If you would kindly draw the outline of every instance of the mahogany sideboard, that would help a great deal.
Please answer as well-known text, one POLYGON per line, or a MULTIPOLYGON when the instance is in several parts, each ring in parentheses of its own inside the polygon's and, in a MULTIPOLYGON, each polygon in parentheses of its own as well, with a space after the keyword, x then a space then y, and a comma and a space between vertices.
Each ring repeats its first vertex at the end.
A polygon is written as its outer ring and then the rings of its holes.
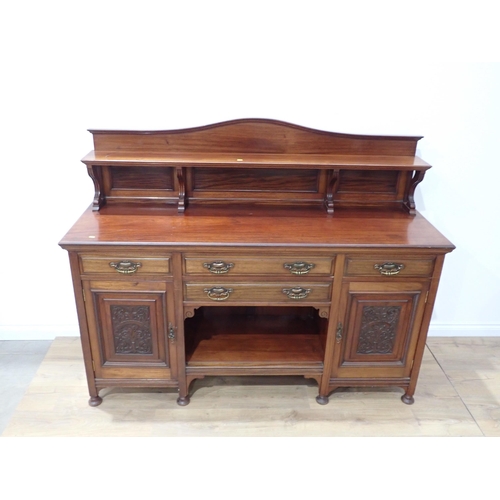
POLYGON ((445 254, 455 247, 415 209, 414 192, 430 165, 414 155, 419 137, 349 135, 316 130, 273 120, 243 119, 190 129, 163 131, 92 131, 95 149, 83 159, 95 187, 94 201, 59 243, 69 254, 91 406, 101 404, 100 389, 107 387, 170 387, 179 390, 178 404, 188 405, 192 380, 206 376, 299 375, 318 381, 317 403, 326 404, 331 393, 338 387, 391 386, 404 388, 403 403, 412 403, 445 254))

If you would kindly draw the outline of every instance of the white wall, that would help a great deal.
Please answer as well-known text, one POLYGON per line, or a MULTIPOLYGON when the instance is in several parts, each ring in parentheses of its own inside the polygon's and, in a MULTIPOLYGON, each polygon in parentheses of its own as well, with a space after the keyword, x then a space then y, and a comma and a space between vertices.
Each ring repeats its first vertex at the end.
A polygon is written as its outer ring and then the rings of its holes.
POLYGON ((249 117, 273 118, 316 128, 339 132, 385 134, 420 134, 419 154, 434 167, 417 190, 417 208, 458 247, 447 259, 430 334, 449 335, 500 335, 500 277, 498 204, 500 180, 497 147, 500 137, 500 64, 488 62, 495 56, 490 49, 499 46, 493 16, 481 8, 471 12, 455 5, 452 16, 435 1, 431 10, 420 4, 418 12, 379 2, 367 12, 355 2, 336 8, 336 2, 145 2, 10 2, 12 6, 2 8, 0 39, 3 52, 0 83, 1 165, 0 339, 52 338, 58 335, 78 335, 77 322, 67 256, 56 244, 92 200, 93 186, 80 159, 93 147, 87 128, 166 129, 202 125, 229 119, 249 117))

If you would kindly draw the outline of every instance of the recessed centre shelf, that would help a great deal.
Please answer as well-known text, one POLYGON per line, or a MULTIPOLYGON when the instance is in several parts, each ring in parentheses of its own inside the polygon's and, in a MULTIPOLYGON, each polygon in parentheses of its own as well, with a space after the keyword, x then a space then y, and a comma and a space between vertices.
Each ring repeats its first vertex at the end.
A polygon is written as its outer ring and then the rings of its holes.
POLYGON ((319 317, 316 309, 307 307, 201 307, 196 311, 195 316, 185 320, 186 357, 187 367, 218 365, 233 366, 235 363, 258 367, 281 365, 292 366, 300 363, 323 364, 327 321, 319 317))

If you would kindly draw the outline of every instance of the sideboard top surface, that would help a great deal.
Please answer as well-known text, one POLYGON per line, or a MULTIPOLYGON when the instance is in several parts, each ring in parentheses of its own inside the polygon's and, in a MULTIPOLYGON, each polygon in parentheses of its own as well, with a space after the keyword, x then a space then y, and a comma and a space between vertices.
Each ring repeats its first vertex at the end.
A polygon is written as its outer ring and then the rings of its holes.
POLYGON ((187 246, 246 247, 307 247, 340 249, 348 247, 365 248, 433 248, 448 252, 454 248, 453 244, 436 229, 419 213, 410 217, 402 211, 337 210, 333 217, 318 211, 299 210, 295 211, 275 209, 271 211, 260 210, 255 207, 230 211, 211 209, 195 209, 184 214, 165 211, 146 211, 142 214, 137 210, 128 212, 105 208, 98 212, 88 209, 59 243, 64 247, 90 245, 155 245, 167 247, 187 246))

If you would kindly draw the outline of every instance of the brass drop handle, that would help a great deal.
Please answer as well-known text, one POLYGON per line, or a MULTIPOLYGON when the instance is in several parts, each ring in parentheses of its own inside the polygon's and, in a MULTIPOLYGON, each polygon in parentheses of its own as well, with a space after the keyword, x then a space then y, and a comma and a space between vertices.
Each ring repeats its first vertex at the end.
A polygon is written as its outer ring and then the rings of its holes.
POLYGON ((131 274, 136 272, 143 265, 139 262, 125 261, 122 261, 118 262, 111 262, 108 264, 118 272, 122 274, 131 274))
POLYGON ((218 287, 213 287, 211 288, 205 288, 204 291, 208 296, 211 300, 218 301, 223 301, 228 299, 230 295, 233 291, 234 290, 230 288, 218 287))
POLYGON ((207 262, 203 263, 203 268, 204 267, 214 274, 225 274, 229 272, 234 266, 234 263, 226 263, 222 261, 215 261, 211 263, 207 262))
POLYGON ((390 276, 397 275, 405 267, 404 264, 392 263, 393 262, 388 262, 386 263, 380 264, 376 264, 374 265, 374 269, 379 271, 381 275, 390 276))
POLYGON ((287 263, 284 264, 284 268, 290 271, 292 273, 290 274, 299 275, 303 275, 309 273, 309 271, 315 267, 315 264, 311 263, 308 263, 300 261, 301 262, 287 263))
POLYGON ((307 298, 311 291, 311 289, 305 289, 301 287, 293 287, 295 288, 287 289, 282 289, 282 292, 287 295, 290 299, 299 300, 307 298))

